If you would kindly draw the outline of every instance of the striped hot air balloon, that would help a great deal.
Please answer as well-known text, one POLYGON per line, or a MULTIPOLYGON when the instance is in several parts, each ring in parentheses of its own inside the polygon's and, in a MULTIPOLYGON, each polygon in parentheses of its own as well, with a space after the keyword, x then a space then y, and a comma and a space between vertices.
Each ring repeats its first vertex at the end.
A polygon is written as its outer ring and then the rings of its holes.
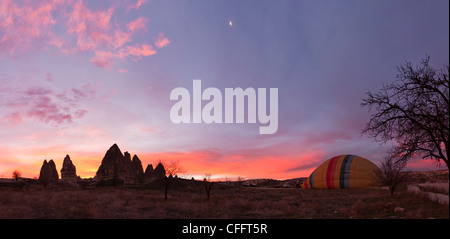
POLYGON ((377 165, 362 157, 353 155, 341 155, 329 159, 316 168, 304 182, 302 186, 305 188, 337 189, 360 188, 376 186, 375 170, 380 170, 377 165))

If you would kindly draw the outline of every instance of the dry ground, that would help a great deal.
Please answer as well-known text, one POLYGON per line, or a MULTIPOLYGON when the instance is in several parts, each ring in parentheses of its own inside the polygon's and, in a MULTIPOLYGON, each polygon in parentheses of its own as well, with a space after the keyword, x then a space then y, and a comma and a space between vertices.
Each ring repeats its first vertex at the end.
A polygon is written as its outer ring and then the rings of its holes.
POLYGON ((168 200, 164 201, 164 193, 162 189, 152 189, 141 187, 109 187, 84 190, 75 189, 69 190, 35 187, 21 189, 13 188, 0 188, 0 218, 151 218, 445 218, 449 219, 449 208, 412 194, 400 189, 392 199, 388 191, 380 188, 332 190, 287 188, 263 188, 219 187, 213 188, 210 200, 206 200, 206 194, 203 188, 174 188, 170 190, 168 200), (396 207, 404 208, 404 212, 393 212, 396 207))

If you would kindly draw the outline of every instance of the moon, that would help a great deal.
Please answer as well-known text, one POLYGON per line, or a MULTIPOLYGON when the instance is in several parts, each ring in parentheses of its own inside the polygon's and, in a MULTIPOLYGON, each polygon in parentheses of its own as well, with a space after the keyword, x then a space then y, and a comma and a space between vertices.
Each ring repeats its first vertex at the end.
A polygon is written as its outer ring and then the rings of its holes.
POLYGON ((228 24, 230 27, 233 25, 232 21, 230 20, 228 24))

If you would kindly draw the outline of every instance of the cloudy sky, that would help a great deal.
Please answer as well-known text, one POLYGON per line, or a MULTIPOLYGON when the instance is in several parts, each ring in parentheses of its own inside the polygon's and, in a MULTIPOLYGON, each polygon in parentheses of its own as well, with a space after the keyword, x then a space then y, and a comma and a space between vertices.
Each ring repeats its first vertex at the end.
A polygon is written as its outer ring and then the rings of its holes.
MULTIPOLYGON (((281 179, 306 176, 324 160, 340 154, 356 154, 377 163, 385 156, 389 145, 381 145, 360 133, 371 114, 359 105, 368 90, 376 91, 383 83, 394 80, 397 66, 409 61, 416 65, 428 54, 437 69, 449 64, 449 4, 448 0, 306 1, 208 1, 134 0, 92 1, 80 0, 22 1, 2 0, 0 4, 0 177, 9 177, 16 168, 26 177, 37 177, 43 160, 53 159, 59 172, 66 154, 70 155, 81 177, 93 177, 107 149, 116 142, 123 151, 138 155, 145 166, 160 160, 178 160, 190 175, 212 174, 218 177, 273 178, 281 179), (224 88, 278 88, 278 129, 275 134, 259 135, 259 123, 227 124, 173 124, 170 118, 170 110, 175 101, 170 100, 170 91, 181 86, 192 92, 193 79, 201 79, 203 88, 214 87, 224 92, 224 88)), ((409 164, 410 169, 437 169, 431 162, 417 160, 409 164)))

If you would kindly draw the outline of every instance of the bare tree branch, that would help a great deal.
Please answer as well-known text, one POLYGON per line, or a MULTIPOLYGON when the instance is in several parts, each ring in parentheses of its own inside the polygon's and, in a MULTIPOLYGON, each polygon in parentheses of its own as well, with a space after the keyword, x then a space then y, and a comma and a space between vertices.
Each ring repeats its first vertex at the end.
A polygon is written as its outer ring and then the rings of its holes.
POLYGON ((439 164, 442 160, 448 167, 448 154, 450 149, 449 136, 449 69, 448 65, 444 70, 437 71, 429 65, 430 58, 427 57, 421 60, 421 65, 417 67, 413 67, 412 63, 407 62, 403 65, 397 67, 398 73, 394 82, 382 85, 382 89, 376 93, 368 92, 366 97, 362 99, 361 106, 367 106, 370 112, 375 110, 362 132, 367 134, 376 140, 385 143, 391 140, 396 144, 390 153, 390 157, 406 162, 412 158, 419 157, 431 159, 439 164))

